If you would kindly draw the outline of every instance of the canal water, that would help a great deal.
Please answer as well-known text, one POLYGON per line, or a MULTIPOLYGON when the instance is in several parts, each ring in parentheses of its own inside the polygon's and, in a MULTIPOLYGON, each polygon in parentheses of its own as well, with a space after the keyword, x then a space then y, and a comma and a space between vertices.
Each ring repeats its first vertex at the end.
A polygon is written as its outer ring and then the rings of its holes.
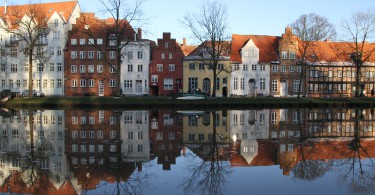
POLYGON ((294 109, 219 110, 20 110, 11 110, 3 109, 0 114, 0 194, 145 194, 172 194, 263 194, 375 194, 375 158, 374 110, 361 108, 311 109, 294 109))

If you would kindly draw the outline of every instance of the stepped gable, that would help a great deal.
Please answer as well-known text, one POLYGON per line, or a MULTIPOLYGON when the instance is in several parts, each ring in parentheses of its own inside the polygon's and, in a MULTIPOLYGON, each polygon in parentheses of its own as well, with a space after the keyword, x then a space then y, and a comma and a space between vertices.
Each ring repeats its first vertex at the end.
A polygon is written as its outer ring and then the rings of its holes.
POLYGON ((280 37, 275 36, 259 35, 243 35, 233 34, 232 36, 231 53, 230 57, 232 62, 235 63, 242 63, 241 52, 241 48, 243 48, 251 38, 254 43, 259 49, 259 62, 267 63, 278 60, 276 50, 277 52, 278 45, 278 41, 280 37))

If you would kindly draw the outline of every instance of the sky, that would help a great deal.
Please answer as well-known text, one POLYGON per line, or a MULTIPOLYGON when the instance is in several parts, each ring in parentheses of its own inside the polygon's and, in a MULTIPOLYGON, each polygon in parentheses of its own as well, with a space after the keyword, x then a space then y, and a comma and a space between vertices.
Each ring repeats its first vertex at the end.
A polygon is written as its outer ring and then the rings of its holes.
MULTIPOLYGON (((315 13, 326 18, 335 25, 339 37, 340 35, 340 26, 343 19, 349 19, 350 15, 357 11, 366 11, 371 7, 375 12, 375 0, 280 0, 221 0, 222 3, 228 7, 228 34, 241 34, 264 35, 281 36, 287 26, 297 20, 299 16, 304 14, 315 13)), ((197 13, 201 0, 145 0, 141 8, 143 12, 143 20, 141 25, 135 24, 140 26, 143 32, 143 38, 151 39, 155 41, 162 36, 163 32, 170 32, 172 37, 181 43, 183 38, 187 38, 187 44, 196 44, 190 31, 182 23, 184 16, 188 13, 197 13)), ((98 12, 102 7, 97 0, 78 0, 81 7, 84 12, 96 12, 97 17, 106 18, 102 13, 98 12)), ((24 4, 30 2, 34 3, 63 1, 65 0, 7 0, 8 4, 24 4)), ((0 0, 3 5, 5 0, 0 0)))

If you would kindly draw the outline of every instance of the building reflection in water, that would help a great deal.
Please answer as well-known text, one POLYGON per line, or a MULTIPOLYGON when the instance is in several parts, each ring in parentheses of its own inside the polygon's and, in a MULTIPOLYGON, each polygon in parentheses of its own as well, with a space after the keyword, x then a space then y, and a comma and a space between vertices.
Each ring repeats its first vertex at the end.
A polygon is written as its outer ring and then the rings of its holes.
POLYGON ((225 194, 225 186, 232 167, 267 166, 278 165, 285 175, 292 175, 297 179, 312 181, 323 176, 329 171, 335 170, 338 182, 347 186, 353 192, 374 190, 374 170, 365 168, 374 164, 365 163, 367 158, 375 158, 374 109, 259 109, 255 110, 184 111, 158 110, 133 110, 121 111, 99 110, 74 110, 14 111, 2 112, 0 119, 0 191, 25 194, 58 193, 79 194, 100 189, 104 186, 109 186, 113 193, 138 193, 149 186, 152 175, 143 168, 149 166, 151 161, 156 160, 157 164, 162 165, 162 170, 172 170, 178 157, 191 162, 187 168, 191 174, 179 185, 186 192, 195 192, 213 194, 225 194))

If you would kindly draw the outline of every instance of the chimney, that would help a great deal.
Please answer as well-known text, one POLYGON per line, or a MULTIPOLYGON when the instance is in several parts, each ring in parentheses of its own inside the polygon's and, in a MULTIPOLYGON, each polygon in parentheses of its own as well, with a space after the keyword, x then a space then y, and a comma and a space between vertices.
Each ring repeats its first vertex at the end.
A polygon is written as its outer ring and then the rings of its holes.
POLYGON ((137 32, 138 30, 137 34, 138 33, 139 40, 143 39, 142 38, 142 29, 140 28, 138 28, 137 32))
POLYGON ((186 46, 186 38, 183 38, 183 46, 186 46))

